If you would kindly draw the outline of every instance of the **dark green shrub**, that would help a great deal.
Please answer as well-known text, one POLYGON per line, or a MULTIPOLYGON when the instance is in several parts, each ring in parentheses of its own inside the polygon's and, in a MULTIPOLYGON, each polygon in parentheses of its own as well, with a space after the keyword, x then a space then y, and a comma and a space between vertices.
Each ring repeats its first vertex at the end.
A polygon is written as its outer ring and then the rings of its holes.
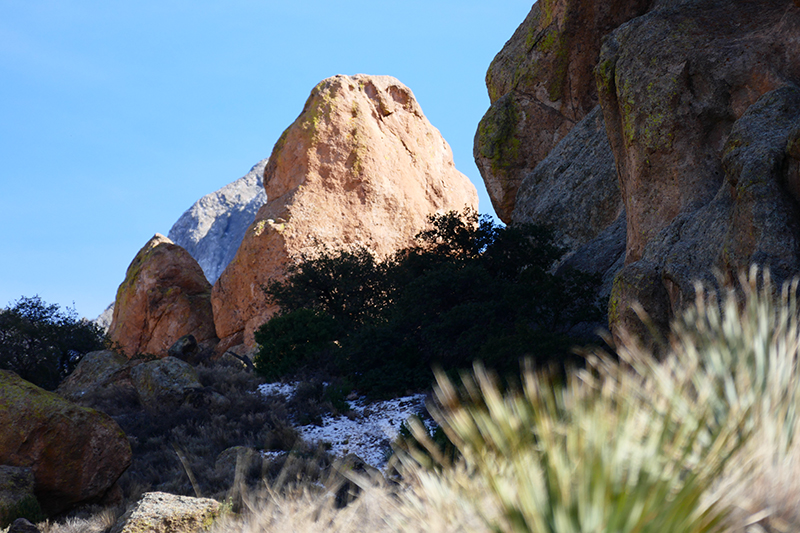
POLYGON ((22 297, 10 307, 0 310, 0 368, 16 372, 21 377, 47 390, 53 390, 77 365, 84 354, 104 348, 104 336, 102 331, 96 324, 78 318, 74 309, 68 308, 62 311, 57 304, 47 304, 37 296, 30 298, 22 297))
POLYGON ((338 348, 334 342, 341 334, 340 323, 330 315, 322 311, 301 308, 278 316, 261 326, 255 333, 255 338, 260 348, 254 359, 254 364, 257 372, 268 379, 276 380, 289 373, 295 373, 309 366, 316 368, 329 364, 338 348))
POLYGON ((503 227, 469 209, 463 214, 453 212, 429 217, 430 228, 418 234, 414 245, 378 262, 367 250, 322 251, 292 267, 285 280, 272 282, 264 288, 269 301, 280 306, 284 313, 264 324, 255 340, 262 346, 255 367, 273 380, 311 368, 348 378, 359 391, 372 397, 387 397, 427 387, 432 381, 432 365, 451 370, 469 367, 476 358, 504 374, 517 374, 519 357, 525 356, 540 364, 562 366, 572 361, 570 346, 587 341, 574 335, 575 325, 599 320, 602 315, 595 301, 600 279, 573 270, 554 274, 553 269, 562 253, 547 228, 529 225, 503 227))

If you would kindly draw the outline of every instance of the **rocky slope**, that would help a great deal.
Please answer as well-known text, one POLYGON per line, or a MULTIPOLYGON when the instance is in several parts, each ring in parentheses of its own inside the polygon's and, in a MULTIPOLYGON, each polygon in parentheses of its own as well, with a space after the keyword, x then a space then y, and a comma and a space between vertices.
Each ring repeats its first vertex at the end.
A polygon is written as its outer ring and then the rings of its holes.
POLYGON ((466 177, 455 169, 450 148, 440 134, 425 117, 411 90, 389 76, 339 75, 323 81, 314 88, 300 115, 276 143, 264 173, 264 184, 269 201, 259 211, 235 257, 214 285, 212 299, 217 334, 222 341, 218 352, 242 343, 247 350, 254 347, 253 332, 276 311, 266 303, 261 287, 271 279, 280 278, 289 262, 316 251, 321 247, 364 246, 379 255, 386 255, 411 242, 414 234, 424 227, 429 214, 478 206, 476 190, 466 177))
POLYGON ((169 231, 168 238, 186 250, 198 263, 211 284, 215 282, 235 255, 247 229, 253 221, 258 210, 267 200, 263 185, 263 172, 268 160, 264 159, 253 166, 247 174, 222 188, 203 197, 190 207, 175 223, 169 231))
POLYGON ((500 217, 507 221, 555 223, 557 235, 572 253, 569 263, 604 275, 606 295, 610 290, 609 317, 612 330, 645 331, 631 307, 637 300, 663 329, 674 314, 693 298, 695 279, 713 283, 715 270, 731 278, 752 263, 767 267, 781 280, 800 273, 800 227, 798 162, 800 59, 800 2, 760 0, 600 1, 540 0, 488 70, 487 85, 493 104, 479 126, 475 143, 475 156, 500 217))

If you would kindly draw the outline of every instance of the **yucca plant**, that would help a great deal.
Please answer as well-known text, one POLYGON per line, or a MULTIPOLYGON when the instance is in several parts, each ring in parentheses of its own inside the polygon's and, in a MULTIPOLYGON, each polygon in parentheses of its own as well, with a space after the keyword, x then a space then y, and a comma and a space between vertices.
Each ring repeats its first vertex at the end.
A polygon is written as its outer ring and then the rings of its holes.
POLYGON ((577 533, 626 532, 708 532, 721 530, 725 510, 707 496, 738 441, 737 423, 726 423, 711 430, 704 422, 711 405, 699 404, 699 413, 685 421, 681 415, 681 403, 669 397, 661 397, 649 381, 607 360, 602 375, 573 375, 563 387, 529 370, 525 374, 524 391, 502 395, 491 377, 478 365, 472 377, 464 380, 470 399, 465 402, 445 376, 438 376, 437 397, 444 407, 441 420, 452 441, 460 448, 468 465, 486 480, 503 513, 504 523, 492 524, 496 531, 577 533))

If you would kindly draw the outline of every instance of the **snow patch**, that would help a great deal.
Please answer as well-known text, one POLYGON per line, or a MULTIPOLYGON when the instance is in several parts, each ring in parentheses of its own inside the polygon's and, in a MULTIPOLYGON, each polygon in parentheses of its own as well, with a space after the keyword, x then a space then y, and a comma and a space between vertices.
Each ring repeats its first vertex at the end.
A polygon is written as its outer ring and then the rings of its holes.
MULTIPOLYGON (((296 428, 302 439, 310 443, 322 442, 330 445, 329 452, 341 458, 353 453, 371 466, 380 470, 385 466, 391 450, 391 444, 398 436, 402 424, 410 417, 425 411, 425 394, 417 394, 386 401, 368 402, 362 398, 346 401, 351 411, 346 415, 333 416, 327 415, 322 418, 322 426, 307 425, 296 428)), ((281 396, 289 400, 295 392, 296 384, 271 383, 259 386, 259 392, 268 396, 281 396)))

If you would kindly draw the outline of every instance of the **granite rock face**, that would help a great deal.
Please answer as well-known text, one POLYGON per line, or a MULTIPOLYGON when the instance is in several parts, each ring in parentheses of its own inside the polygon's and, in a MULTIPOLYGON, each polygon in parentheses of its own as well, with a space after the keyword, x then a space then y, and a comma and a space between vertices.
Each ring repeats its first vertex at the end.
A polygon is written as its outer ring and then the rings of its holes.
POLYGON ((487 73, 486 82, 492 105, 480 123, 475 137, 474 156, 498 217, 506 223, 511 222, 518 190, 523 180, 574 126, 598 104, 594 72, 603 37, 622 24, 646 12, 653 0, 611 0, 607 1, 541 0, 534 4, 530 13, 493 61, 487 73))
POLYGON ((214 283, 234 257, 241 243, 247 229, 252 223, 259 208, 265 204, 267 199, 263 184, 263 173, 268 159, 264 159, 253 166, 246 175, 220 189, 201 198, 186 211, 175 223, 169 231, 168 238, 183 248, 196 259, 210 283, 214 283))
POLYGON ((638 332, 643 328, 629 307, 638 300, 658 324, 665 328, 673 314, 694 296, 692 280, 714 281, 711 272, 716 268, 730 277, 753 263, 769 267, 779 280, 798 273, 797 165, 792 155, 800 108, 796 94, 800 83, 800 9, 790 2, 695 0, 678 3, 659 2, 651 12, 617 29, 604 43, 597 70, 597 81, 609 139, 615 157, 627 220, 626 265, 617 278, 609 307, 612 332, 622 328, 638 332))
POLYGON ((425 226, 428 214, 477 207, 477 192, 467 178, 455 169, 450 148, 439 133, 424 116, 411 90, 389 76, 339 75, 325 80, 315 87, 296 121, 285 131, 275 146, 264 171, 264 185, 269 201, 259 210, 254 222, 248 229, 236 256, 213 286, 212 301, 217 335, 221 340, 218 352, 243 343, 247 349, 254 347, 253 332, 276 311, 265 302, 262 286, 271 279, 282 277, 289 262, 319 250, 321 245, 333 248, 363 245, 381 257, 411 243, 414 235, 425 226))
POLYGON ((132 455, 128 439, 116 423, 107 414, 75 405, 56 394, 45 391, 7 371, 0 371, 0 464, 31 468, 35 479, 35 494, 46 514, 54 514, 65 510, 78 503, 96 501, 104 496, 130 464, 132 455))
POLYGON ((148 353, 163 357, 174 342, 185 335, 192 334, 199 343, 216 341, 210 298, 211 287, 198 264, 186 251, 162 235, 156 234, 138 253, 128 268, 125 279, 118 289, 112 321, 108 334, 111 341, 117 343, 124 354, 131 358, 137 354, 148 353))
POLYGON ((614 277, 623 265, 625 253, 625 212, 618 185, 614 157, 607 139, 601 108, 597 106, 572 129, 534 170, 525 176, 518 192, 516 206, 512 214, 512 224, 527 223, 552 225, 556 242, 568 252, 563 265, 602 276, 603 283, 599 296, 607 301, 614 277))

